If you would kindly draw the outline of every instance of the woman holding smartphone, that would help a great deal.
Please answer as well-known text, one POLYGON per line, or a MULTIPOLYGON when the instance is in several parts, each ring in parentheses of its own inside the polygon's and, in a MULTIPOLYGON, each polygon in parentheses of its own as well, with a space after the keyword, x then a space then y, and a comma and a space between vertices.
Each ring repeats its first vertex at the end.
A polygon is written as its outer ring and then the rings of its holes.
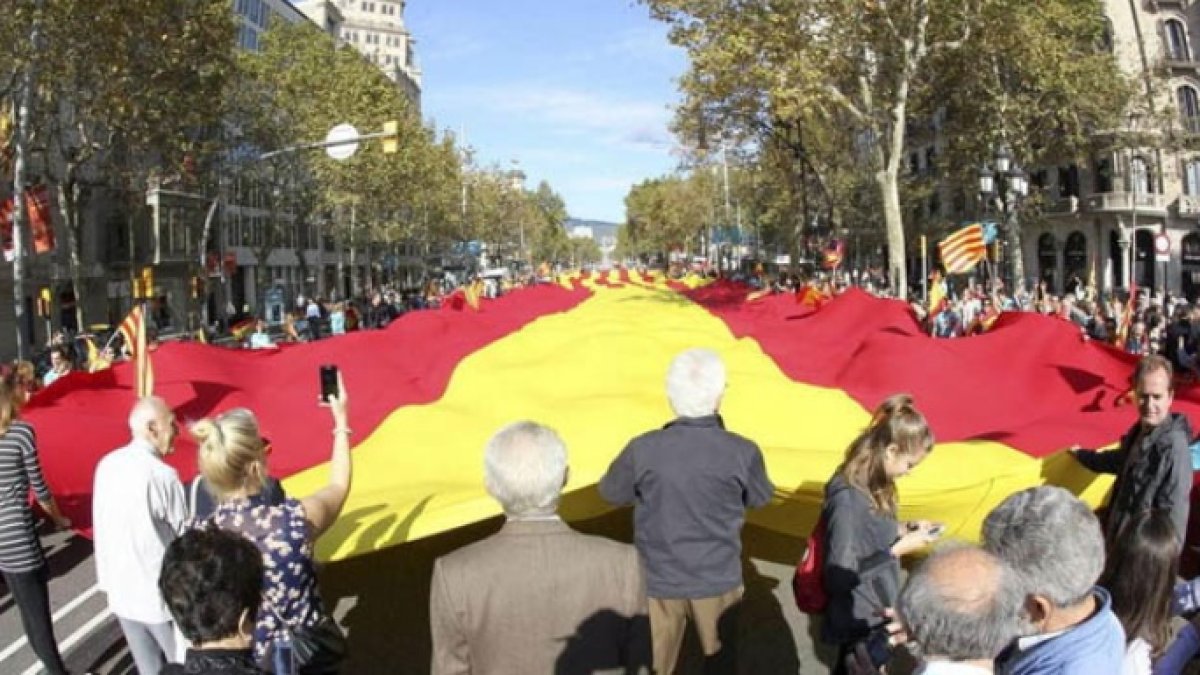
POLYGON ((329 483, 311 495, 273 505, 263 489, 267 473, 264 446, 254 414, 245 409, 232 410, 215 418, 202 420, 190 428, 199 446, 199 464, 205 480, 220 502, 211 516, 198 525, 209 523, 242 534, 262 551, 264 565, 263 594, 253 637, 255 658, 268 672, 313 674, 336 673, 344 654, 344 638, 322 603, 318 592, 314 559, 315 541, 336 522, 350 490, 352 473, 348 419, 348 398, 340 375, 333 368, 334 388, 321 396, 331 413, 333 442, 329 483), (290 657, 278 658, 291 651, 287 636, 302 636, 319 647, 314 655, 291 671, 290 657))
POLYGON ((846 673, 846 660, 867 647, 867 641, 873 630, 886 625, 885 611, 894 606, 899 592, 899 557, 923 549, 940 535, 940 525, 926 521, 907 523, 897 522, 897 479, 909 473, 929 454, 935 441, 923 415, 914 408, 911 396, 899 394, 886 399, 875 412, 869 425, 849 446, 844 460, 826 486, 822 517, 826 524, 826 536, 823 581, 828 601, 822 631, 822 640, 839 648, 838 660, 833 673, 846 673))

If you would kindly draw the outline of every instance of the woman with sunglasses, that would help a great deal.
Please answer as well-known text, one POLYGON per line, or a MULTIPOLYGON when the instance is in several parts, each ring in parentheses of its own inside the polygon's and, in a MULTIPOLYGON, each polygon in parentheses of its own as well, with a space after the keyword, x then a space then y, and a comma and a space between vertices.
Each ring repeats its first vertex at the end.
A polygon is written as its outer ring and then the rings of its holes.
POLYGON ((339 374, 337 394, 326 399, 334 425, 329 484, 310 495, 271 504, 265 490, 268 477, 265 447, 254 414, 242 408, 194 424, 190 430, 198 444, 199 465, 206 483, 219 502, 211 516, 197 525, 213 523, 221 528, 241 533, 262 551, 264 564, 263 595, 253 636, 255 660, 271 673, 290 650, 276 649, 286 636, 310 635, 320 648, 295 671, 304 675, 336 672, 344 655, 344 637, 321 603, 317 586, 314 557, 315 541, 334 524, 344 505, 349 492, 352 473, 346 392, 339 374))

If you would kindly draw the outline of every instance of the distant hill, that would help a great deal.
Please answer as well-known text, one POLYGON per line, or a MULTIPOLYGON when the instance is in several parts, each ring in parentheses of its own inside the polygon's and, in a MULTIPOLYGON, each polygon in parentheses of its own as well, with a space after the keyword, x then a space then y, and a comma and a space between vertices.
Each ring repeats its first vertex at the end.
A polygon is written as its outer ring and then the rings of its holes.
POLYGON ((568 218, 564 224, 565 229, 569 232, 575 227, 582 226, 591 227, 595 238, 598 240, 604 237, 610 237, 615 238, 617 230, 621 224, 603 221, 568 218))

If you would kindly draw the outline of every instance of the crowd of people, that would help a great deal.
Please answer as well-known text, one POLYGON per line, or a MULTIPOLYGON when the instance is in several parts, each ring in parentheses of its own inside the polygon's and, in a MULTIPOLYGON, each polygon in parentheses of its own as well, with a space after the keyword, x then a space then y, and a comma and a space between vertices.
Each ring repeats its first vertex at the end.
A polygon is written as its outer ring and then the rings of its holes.
MULTIPOLYGON (((985 517, 981 545, 942 541, 942 523, 899 519, 900 480, 933 453, 935 439, 915 400, 901 393, 883 400, 826 484, 815 542, 823 554, 814 574, 826 599, 818 617, 820 638, 834 654, 832 673, 884 673, 902 649, 916 655, 923 673, 1094 674, 1179 673, 1200 651, 1195 585, 1178 580, 1178 561, 1189 516, 1192 470, 1188 419, 1171 411, 1176 378, 1172 359, 1153 353, 1142 357, 1132 378, 1138 418, 1115 450, 1070 449, 1079 464, 1118 477, 1101 516, 1064 488, 1043 486, 1009 495, 985 517)), ((742 531, 747 511, 768 505, 777 494, 754 440, 726 428, 720 413, 728 379, 719 353, 691 348, 672 359, 664 391, 676 418, 627 442, 598 484, 599 495, 615 506, 633 505, 633 545, 575 531, 557 512, 569 471, 569 449, 553 429, 529 420, 500 428, 483 449, 484 487, 503 509, 506 521, 497 533, 438 559, 430 583, 431 672, 436 675, 532 673, 675 672, 689 623, 705 657, 706 672, 739 672, 739 626, 744 593, 742 531)), ((346 664, 347 638, 320 597, 314 554, 315 542, 339 519, 353 476, 348 394, 339 376, 337 391, 324 400, 332 426, 329 483, 309 495, 288 495, 269 471, 270 446, 250 409, 234 409, 189 425, 198 449, 198 477, 186 486, 165 461, 181 430, 168 403, 156 396, 138 400, 129 413, 130 442, 106 455, 95 470, 92 510, 97 579, 141 673, 336 673, 346 664)), ((67 672, 56 644, 48 601, 46 564, 28 494, 58 527, 68 527, 40 473, 35 430, 19 416, 28 386, 15 368, 0 381, 0 568, 34 652, 52 675, 67 672)))

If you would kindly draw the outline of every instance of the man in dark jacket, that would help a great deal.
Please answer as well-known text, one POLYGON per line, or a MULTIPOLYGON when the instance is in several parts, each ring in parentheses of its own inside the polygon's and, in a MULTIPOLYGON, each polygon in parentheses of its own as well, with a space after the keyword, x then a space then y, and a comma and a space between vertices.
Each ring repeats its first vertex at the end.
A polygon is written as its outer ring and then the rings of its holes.
POLYGON ((762 453, 754 442, 725 430, 718 411, 727 378, 720 357, 710 350, 694 349, 683 352, 674 359, 667 374, 667 396, 678 418, 664 427, 633 439, 611 466, 599 485, 600 495, 613 504, 635 503, 635 542, 645 574, 656 673, 673 673, 688 617, 693 621, 704 652, 718 669, 736 661, 734 640, 737 608, 742 596, 741 531, 746 509, 765 506, 775 491, 767 476, 762 453))
POLYGON ((1151 354, 1140 361, 1135 372, 1135 398, 1138 406, 1139 420, 1123 437, 1117 450, 1106 452, 1075 449, 1074 454, 1084 466, 1095 472, 1116 474, 1105 525, 1105 536, 1111 542, 1119 534, 1123 525, 1132 515, 1149 510, 1169 510, 1178 537, 1182 540, 1186 533, 1193 473, 1190 449, 1191 429, 1186 415, 1170 412, 1173 396, 1173 369, 1171 363, 1161 356, 1151 354))
POLYGON ((395 317, 395 311, 391 304, 384 302, 381 293, 375 293, 372 297, 370 306, 368 308, 366 314, 365 326, 369 329, 382 329, 387 327, 395 317))

